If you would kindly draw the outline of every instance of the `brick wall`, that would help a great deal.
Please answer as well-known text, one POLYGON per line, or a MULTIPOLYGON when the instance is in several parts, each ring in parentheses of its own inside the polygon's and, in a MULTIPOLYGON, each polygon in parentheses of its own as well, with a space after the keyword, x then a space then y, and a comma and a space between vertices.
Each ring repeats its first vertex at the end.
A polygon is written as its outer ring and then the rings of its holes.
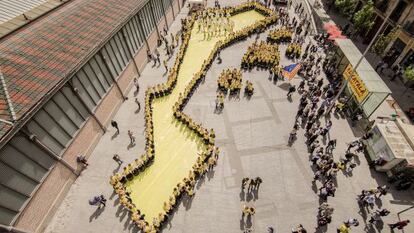
MULTIPOLYGON (((39 188, 17 220, 15 226, 29 232, 43 232, 49 222, 69 190, 76 177, 67 167, 58 162, 39 188)), ((76 161, 76 155, 82 154, 88 157, 92 152, 102 136, 103 132, 96 120, 92 117, 90 117, 68 147, 62 157, 70 166, 80 169, 76 161)), ((100 122, 106 127, 123 102, 122 97, 117 87, 113 85, 95 111, 95 115, 100 122)), ((126 95, 130 91, 133 84, 133 78, 138 76, 132 61, 117 80, 121 90, 126 95)), ((144 68, 147 63, 147 46, 144 44, 134 58, 140 70, 144 68)), ((158 36, 155 30, 149 35, 148 42, 151 51, 155 48, 158 36)), ((173 19, 172 10, 166 11, 168 24, 172 23, 173 19)), ((161 30, 165 24, 165 19, 162 17, 157 27, 161 30)), ((178 6, 179 0, 174 1, 174 13, 178 14, 178 6)))
POLYGON ((46 223, 51 220, 52 215, 56 210, 65 196, 71 185, 75 179, 75 175, 60 163, 57 163, 37 192, 21 214, 17 223, 16 224, 18 228, 31 232, 42 232, 46 227, 46 223))

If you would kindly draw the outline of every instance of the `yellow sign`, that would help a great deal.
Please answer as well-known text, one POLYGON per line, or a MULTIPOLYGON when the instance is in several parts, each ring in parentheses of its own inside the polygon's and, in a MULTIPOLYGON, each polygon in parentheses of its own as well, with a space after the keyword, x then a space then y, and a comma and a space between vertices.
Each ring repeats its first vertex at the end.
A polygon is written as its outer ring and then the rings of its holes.
POLYGON ((358 102, 361 103, 365 98, 368 94, 368 91, 365 85, 356 72, 354 72, 351 64, 348 64, 343 74, 343 77, 347 80, 350 87, 358 102))

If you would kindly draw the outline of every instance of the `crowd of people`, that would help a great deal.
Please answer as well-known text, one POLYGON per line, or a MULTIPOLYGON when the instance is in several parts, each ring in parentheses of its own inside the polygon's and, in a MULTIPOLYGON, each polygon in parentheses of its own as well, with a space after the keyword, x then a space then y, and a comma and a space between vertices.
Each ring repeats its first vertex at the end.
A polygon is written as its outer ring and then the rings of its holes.
POLYGON ((295 59, 299 59, 301 56, 302 48, 302 44, 298 43, 289 43, 287 48, 285 52, 285 54, 288 58, 295 59))
POLYGON ((218 90, 226 94, 229 92, 230 95, 237 95, 242 87, 242 73, 240 69, 232 68, 234 69, 227 69, 223 70, 218 79, 218 90))
POLYGON ((246 70, 251 70, 255 67, 265 69, 273 69, 278 66, 279 66, 280 56, 278 48, 278 45, 274 44, 267 43, 267 42, 262 41, 256 44, 256 42, 249 46, 246 53, 242 58, 241 67, 246 70))
POLYGON ((206 10, 199 12, 197 18, 196 22, 197 28, 197 33, 203 33, 203 39, 209 40, 213 37, 225 36, 230 33, 234 31, 234 21, 230 20, 230 12, 225 10, 220 10, 217 8, 210 8, 206 10))
POLYGON ((282 28, 281 29, 277 29, 269 31, 267 39, 268 42, 275 43, 279 43, 277 44, 284 43, 288 43, 292 41, 293 33, 290 29, 282 28))
MULTIPOLYGON (((144 232, 156 232, 160 230, 171 212, 176 206, 180 198, 185 194, 191 198, 194 194, 194 187, 198 179, 212 169, 216 165, 219 154, 219 149, 214 146, 215 140, 215 134, 213 129, 208 130, 202 127, 202 125, 192 120, 189 116, 182 112, 189 99, 197 87, 205 77, 206 72, 221 49, 247 37, 257 29, 264 28, 276 20, 276 16, 272 12, 262 5, 255 2, 250 2, 234 7, 230 7, 219 9, 209 9, 203 12, 191 15, 182 21, 180 36, 182 43, 178 51, 174 65, 170 69, 166 68, 168 75, 167 82, 147 89, 145 93, 145 132, 146 150, 145 154, 123 168, 123 171, 110 177, 110 183, 113 187, 116 194, 118 194, 121 205, 131 212, 131 220, 144 232), (229 17, 234 14, 249 10, 256 9, 269 17, 241 30, 236 33, 232 32, 220 42, 216 43, 212 53, 204 62, 200 71, 196 73, 190 83, 180 95, 178 101, 173 107, 173 114, 180 121, 186 125, 203 139, 207 148, 198 156, 196 164, 192 168, 188 176, 184 178, 182 182, 178 183, 168 201, 164 203, 164 212, 160 214, 151 221, 145 218, 145 216, 132 201, 130 191, 126 191, 125 182, 132 179, 153 162, 155 154, 152 115, 152 103, 154 99, 170 94, 177 83, 177 77, 179 68, 182 63, 189 41, 192 28, 196 21, 201 24, 200 29, 206 30, 206 36, 219 36, 232 31, 233 26, 224 27, 219 22, 227 21, 229 24, 233 24, 229 17)), ((151 59, 155 58, 154 64, 159 63, 159 57, 157 52, 151 59)), ((163 40, 167 50, 168 45, 165 38, 158 44, 161 45, 163 40)), ((178 39, 177 41, 174 47, 178 46, 178 39)))
MULTIPOLYGON (((317 220, 318 226, 323 226, 331 222, 334 209, 328 203, 328 197, 333 197, 337 188, 336 177, 339 171, 350 174, 356 166, 356 158, 363 150, 363 142, 367 137, 359 138, 356 143, 351 142, 343 158, 336 160, 333 155, 336 144, 336 139, 330 139, 325 147, 321 142, 325 140, 332 126, 332 122, 328 118, 323 122, 328 107, 334 104, 333 99, 338 83, 324 84, 323 79, 319 77, 322 68, 321 64, 326 64, 324 57, 317 53, 322 37, 317 38, 316 42, 309 42, 302 56, 303 35, 308 34, 309 24, 305 24, 306 18, 299 21, 290 19, 283 10, 279 12, 279 17, 272 11, 257 2, 250 2, 234 7, 208 9, 192 15, 183 20, 180 37, 182 44, 178 51, 177 58, 171 69, 165 69, 169 72, 167 82, 150 88, 145 92, 145 124, 146 152, 142 157, 127 165, 122 172, 110 177, 110 182, 118 196, 122 205, 131 212, 131 219, 144 232, 155 232, 159 231, 181 199, 185 195, 191 198, 194 194, 194 188, 198 180, 215 166, 220 152, 215 145, 215 134, 213 129, 208 130, 182 111, 196 89, 200 85, 212 63, 222 49, 238 41, 243 40, 253 33, 259 32, 275 22, 283 28, 271 31, 267 42, 256 42, 248 48, 247 53, 243 56, 241 68, 250 70, 256 67, 270 70, 275 75, 280 76, 279 56, 278 45, 273 43, 289 43, 286 55, 297 59, 302 58, 300 74, 303 78, 297 90, 302 95, 289 143, 293 143, 296 136, 301 127, 305 130, 305 136, 312 168, 314 172, 314 179, 313 183, 320 182, 319 195, 323 204, 319 205, 317 220), (155 155, 152 116, 152 105, 153 99, 170 94, 176 84, 178 72, 188 45, 193 25, 197 27, 197 33, 203 33, 205 39, 210 39, 215 36, 228 36, 221 41, 217 43, 209 57, 204 61, 201 69, 194 76, 173 107, 173 113, 176 119, 184 124, 205 141, 206 149, 199 154, 196 162, 187 176, 172 189, 172 194, 163 206, 164 211, 150 221, 140 211, 130 198, 130 192, 126 190, 124 183, 138 174, 153 161, 155 155), (237 32, 233 32, 234 22, 229 18, 234 14, 254 8, 269 17, 237 32)), ((218 81, 219 92, 216 106, 224 106, 224 92, 238 93, 242 86, 241 70, 224 70, 218 81)), ((364 208, 373 208, 373 201, 386 194, 387 187, 382 186, 371 190, 363 190, 357 201, 364 208)), ((248 192, 258 189, 262 182, 261 177, 253 179, 247 178, 242 179, 242 191, 246 188, 248 192)), ((384 216, 388 215, 389 211, 385 209, 378 209, 371 213, 370 224, 375 224, 384 216)), ((350 227, 358 226, 359 222, 352 217, 338 227, 337 232, 349 232, 350 227)), ((255 214, 255 207, 244 205, 242 209, 242 219, 249 218, 255 214)), ((247 80, 245 90, 248 95, 252 95, 254 91, 253 84, 247 80)), ((390 228, 403 227, 409 223, 408 221, 390 224, 390 228)), ((292 232, 306 232, 305 227, 299 224, 292 232)), ((295 11, 304 11, 301 4, 296 6, 295 11)), ((290 96, 297 91, 292 89, 290 96)))

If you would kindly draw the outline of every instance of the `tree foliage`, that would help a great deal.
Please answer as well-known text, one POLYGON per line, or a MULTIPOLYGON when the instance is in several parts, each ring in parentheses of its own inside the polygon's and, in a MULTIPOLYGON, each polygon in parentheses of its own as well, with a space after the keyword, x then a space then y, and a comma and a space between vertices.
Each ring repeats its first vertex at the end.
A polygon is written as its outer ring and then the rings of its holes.
POLYGON ((357 32, 366 34, 372 27, 374 25, 374 21, 373 19, 375 14, 374 9, 374 5, 372 1, 373 0, 369 0, 364 6, 363 8, 356 13, 355 14, 353 18, 354 22, 354 26, 357 32))
POLYGON ((349 18, 351 18, 352 17, 356 6, 358 2, 358 0, 335 0, 335 5, 337 9, 338 9, 341 14, 349 18))
POLYGON ((414 67, 412 66, 410 66, 406 68, 404 72, 404 75, 407 80, 407 82, 410 81, 414 81, 414 67))
POLYGON ((399 30, 399 26, 395 27, 386 35, 382 34, 381 33, 378 37, 378 38, 374 44, 371 49, 373 52, 379 56, 382 56, 389 44, 396 39, 398 30, 399 30))

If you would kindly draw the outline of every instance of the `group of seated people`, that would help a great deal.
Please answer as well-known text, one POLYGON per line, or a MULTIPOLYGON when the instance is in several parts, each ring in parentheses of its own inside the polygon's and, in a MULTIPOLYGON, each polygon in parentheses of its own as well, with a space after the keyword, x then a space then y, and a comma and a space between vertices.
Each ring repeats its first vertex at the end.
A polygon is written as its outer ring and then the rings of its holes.
POLYGON ((242 86, 242 73, 240 69, 239 69, 233 68, 235 69, 227 69, 223 70, 218 79, 218 89, 222 92, 227 94, 228 91, 230 91, 230 95, 237 94, 240 90, 242 86))
MULTIPOLYGON (((170 197, 169 201, 164 203, 164 207, 165 213, 160 213, 158 217, 154 218, 152 224, 145 220, 145 215, 140 212, 130 198, 130 194, 125 188, 124 183, 138 174, 155 159, 152 113, 152 105, 153 99, 167 95, 171 93, 177 82, 178 71, 189 43, 191 29, 196 19, 196 14, 192 14, 188 19, 183 20, 181 37, 182 43, 177 55, 177 58, 173 66, 169 71, 168 79, 166 83, 157 85, 146 90, 145 97, 145 122, 146 152, 142 157, 127 165, 122 172, 116 174, 110 177, 110 183, 119 197, 121 204, 131 212, 131 220, 144 232, 158 232, 163 222, 167 219, 168 215, 177 203, 177 199, 185 192, 191 197, 194 193, 194 186, 197 178, 203 175, 217 163, 219 151, 217 147, 214 147, 215 135, 213 128, 209 131, 194 121, 188 116, 182 112, 182 110, 197 86, 205 76, 207 71, 218 51, 231 44, 247 37, 258 28, 264 28, 268 26, 276 20, 277 16, 273 14, 271 10, 256 2, 251 2, 240 5, 236 7, 227 9, 231 15, 245 11, 255 9, 267 15, 273 16, 257 22, 253 25, 231 34, 220 42, 216 43, 215 47, 209 58, 204 61, 202 68, 194 77, 191 82, 180 96, 178 101, 173 108, 174 116, 186 124, 203 138, 208 150, 200 154, 195 165, 193 166, 193 170, 189 172, 189 177, 184 178, 173 191, 174 195, 170 197)), ((249 91, 253 91, 251 82, 248 86, 249 91)))
POLYGON ((301 55, 302 47, 303 46, 299 43, 289 43, 287 48, 285 52, 285 55, 289 58, 293 59, 294 58, 299 59, 301 55))
POLYGON ((271 30, 268 35, 267 40, 268 42, 277 43, 287 43, 291 42, 293 35, 293 31, 289 29, 277 29, 275 30, 271 30))
POLYGON ((274 44, 267 43, 267 42, 262 41, 259 43, 254 43, 250 46, 249 46, 247 51, 245 55, 243 56, 242 61, 241 68, 251 71, 254 67, 258 67, 264 69, 271 69, 271 68, 279 65, 280 57, 278 47, 278 45, 274 44))

